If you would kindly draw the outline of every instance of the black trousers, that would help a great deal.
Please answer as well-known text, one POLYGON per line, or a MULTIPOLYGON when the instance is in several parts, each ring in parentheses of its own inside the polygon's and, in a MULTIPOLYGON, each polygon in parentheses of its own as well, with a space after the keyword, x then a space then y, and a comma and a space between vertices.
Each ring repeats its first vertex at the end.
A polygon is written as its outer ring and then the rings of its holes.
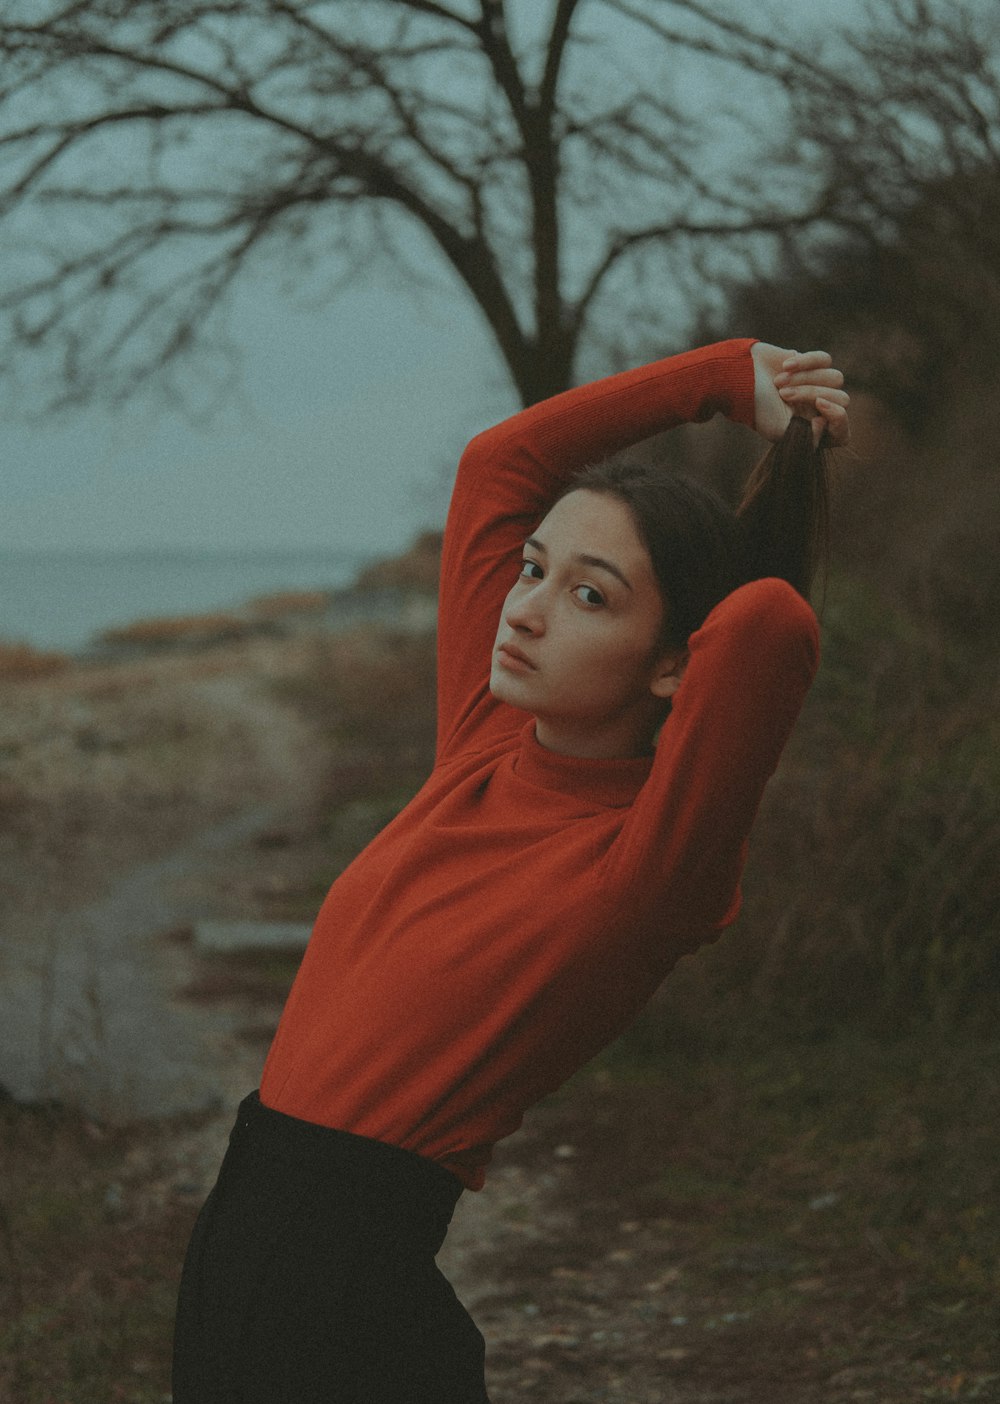
POLYGON ((462 1187, 451 1173, 408 1151, 292 1118, 262 1106, 255 1092, 242 1103, 219 1177, 195 1225, 182 1276, 175 1330, 173 1404, 481 1404, 486 1404, 483 1339, 434 1261, 462 1187))

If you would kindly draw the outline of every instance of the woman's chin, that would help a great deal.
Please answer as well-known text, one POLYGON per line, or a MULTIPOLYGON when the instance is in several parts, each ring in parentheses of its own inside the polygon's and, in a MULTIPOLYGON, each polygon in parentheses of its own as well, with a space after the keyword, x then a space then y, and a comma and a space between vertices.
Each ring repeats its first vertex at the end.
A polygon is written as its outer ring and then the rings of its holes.
POLYGON ((527 699, 526 679, 508 672, 495 662, 491 672, 489 687, 494 699, 522 709, 531 710, 527 699))

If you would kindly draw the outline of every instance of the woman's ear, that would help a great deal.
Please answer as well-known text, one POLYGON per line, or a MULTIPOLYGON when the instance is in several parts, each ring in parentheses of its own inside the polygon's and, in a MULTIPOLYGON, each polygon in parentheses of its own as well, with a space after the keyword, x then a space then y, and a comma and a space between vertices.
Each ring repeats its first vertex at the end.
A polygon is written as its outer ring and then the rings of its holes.
POLYGON ((687 648, 665 654, 657 661, 650 683, 650 689, 655 696, 661 699, 667 699, 673 696, 680 684, 689 656, 687 648))

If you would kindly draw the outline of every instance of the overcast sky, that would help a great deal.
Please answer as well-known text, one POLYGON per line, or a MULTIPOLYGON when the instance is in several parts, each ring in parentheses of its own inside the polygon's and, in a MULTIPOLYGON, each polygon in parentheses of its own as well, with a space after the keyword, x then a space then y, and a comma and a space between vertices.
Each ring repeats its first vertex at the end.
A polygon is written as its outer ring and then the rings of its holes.
POLYGON ((236 397, 207 425, 193 425, 177 413, 142 405, 115 411, 76 412, 43 425, 11 422, 0 430, 0 450, 7 465, 0 545, 31 548, 240 547, 345 547, 366 552, 403 546, 421 525, 439 521, 446 503, 447 474, 470 435, 516 408, 513 395, 487 337, 463 299, 446 295, 423 304, 374 286, 353 292, 312 313, 300 312, 265 284, 244 287, 234 307, 233 330, 241 347, 242 383, 236 397))
MULTIPOLYGON (((13 419, 0 426, 4 489, 0 547, 110 549, 161 546, 208 548, 331 546, 381 551, 403 545, 420 526, 442 520, 448 473, 470 435, 517 408, 512 388, 477 316, 458 292, 417 300, 372 284, 310 311, 294 308, 269 281, 239 284, 231 325, 242 350, 242 390, 210 425, 193 426, 176 413, 140 405, 111 413, 95 409, 40 423, 13 419)), ((832 6, 817 0, 782 5, 784 38, 791 24, 809 34, 832 6)), ((853 0, 841 0, 832 10, 842 20, 858 7, 853 0)))

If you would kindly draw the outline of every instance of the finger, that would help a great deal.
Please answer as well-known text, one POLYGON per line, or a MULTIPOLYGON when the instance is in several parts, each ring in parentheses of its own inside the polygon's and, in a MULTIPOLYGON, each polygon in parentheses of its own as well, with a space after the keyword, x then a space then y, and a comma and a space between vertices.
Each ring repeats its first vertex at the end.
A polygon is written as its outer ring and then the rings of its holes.
POLYGON ((790 353, 782 363, 782 370, 794 373, 799 371, 825 368, 832 365, 832 358, 830 354, 824 351, 813 351, 804 353, 796 352, 790 353))
POLYGON ((844 446, 850 439, 850 427, 846 406, 824 398, 818 398, 816 402, 817 416, 812 420, 814 441, 817 445, 825 435, 834 446, 844 446))
POLYGON ((776 387, 780 388, 786 385, 799 385, 812 384, 832 388, 838 388, 844 384, 844 375, 839 369, 832 367, 815 367, 810 369, 797 371, 781 371, 774 378, 774 383, 776 387))
POLYGON ((838 388, 812 384, 805 385, 789 385, 780 388, 778 392, 784 402, 791 407, 814 405, 821 398, 846 407, 851 403, 849 393, 838 388))

